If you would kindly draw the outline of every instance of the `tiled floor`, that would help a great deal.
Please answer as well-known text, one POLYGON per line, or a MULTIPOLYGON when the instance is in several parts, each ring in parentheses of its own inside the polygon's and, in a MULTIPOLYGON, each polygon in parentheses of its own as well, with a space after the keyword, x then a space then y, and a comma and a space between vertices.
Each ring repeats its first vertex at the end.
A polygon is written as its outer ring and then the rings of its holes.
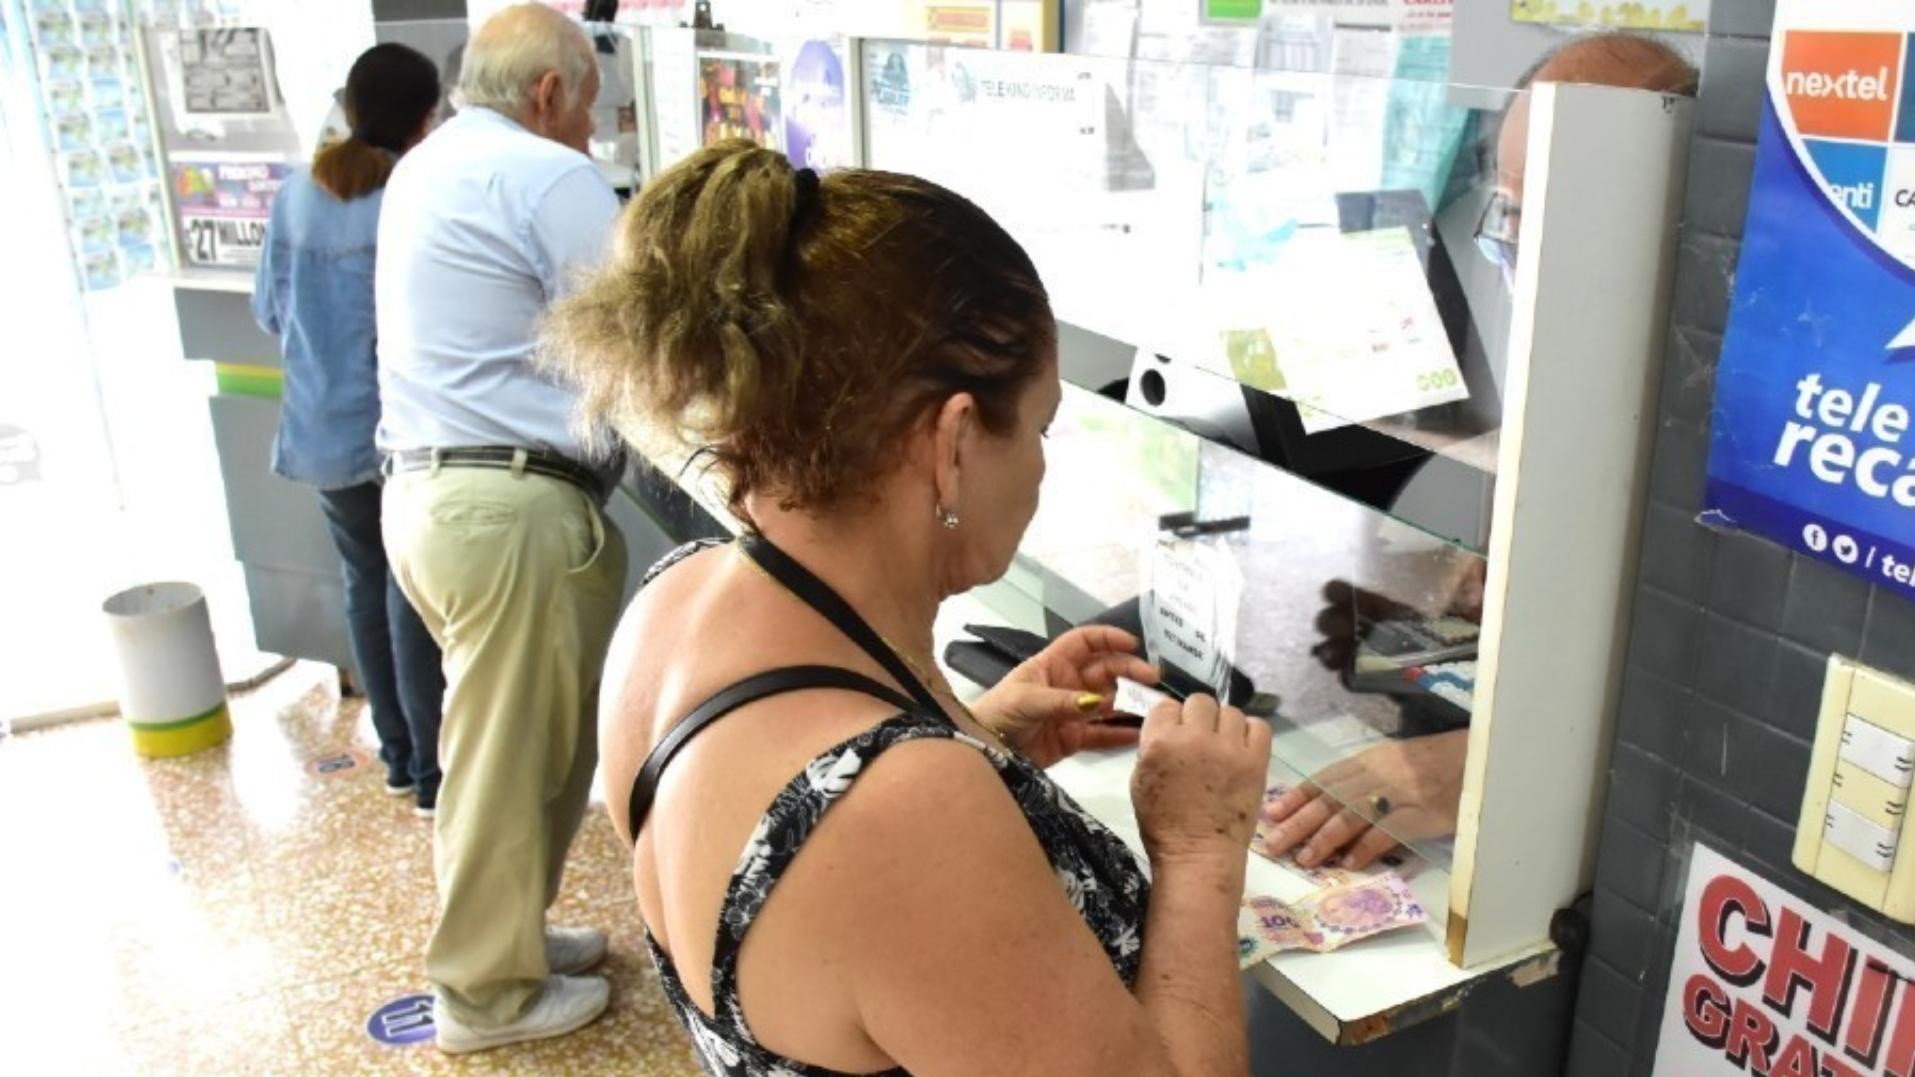
POLYGON ((698 1072, 643 952, 625 853, 597 805, 575 844, 554 922, 598 926, 612 937, 613 1008, 601 1021, 567 1038, 453 1059, 426 1045, 389 1048, 368 1037, 367 1020, 381 1003, 425 989, 421 955, 434 913, 429 824, 412 817, 409 799, 386 796, 378 763, 319 777, 307 764, 354 747, 372 756, 374 744, 362 703, 337 701, 329 670, 303 664, 234 704, 236 736, 225 746, 179 760, 140 761, 117 720, 94 721, 0 740, 0 1074, 163 1074, 218 1075, 458 1073, 678 1075, 698 1072))

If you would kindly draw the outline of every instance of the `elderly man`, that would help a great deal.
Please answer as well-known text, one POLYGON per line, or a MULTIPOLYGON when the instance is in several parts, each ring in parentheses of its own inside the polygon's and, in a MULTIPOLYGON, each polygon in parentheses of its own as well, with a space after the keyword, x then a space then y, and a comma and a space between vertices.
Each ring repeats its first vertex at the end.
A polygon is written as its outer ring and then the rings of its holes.
POLYGON ((616 471, 592 465, 572 430, 573 394, 541 376, 531 363, 537 320, 575 272, 597 260, 619 210, 616 197, 585 154, 599 78, 592 45, 577 25, 549 8, 528 3, 499 12, 476 33, 467 50, 459 89, 463 110, 399 163, 387 190, 376 279, 382 418, 378 440, 386 455, 385 538, 394 572, 443 649, 447 679, 434 853, 441 909, 426 955, 440 1048, 461 1053, 567 1033, 595 1019, 608 1003, 607 983, 583 974, 604 958, 605 938, 595 930, 547 928, 567 850, 581 820, 597 758, 594 717, 597 685, 626 570, 624 539, 600 511, 616 471))
MULTIPOLYGON (((1520 78, 1515 89, 1526 90, 1535 82, 1567 83, 1649 90, 1692 97, 1697 89, 1697 70, 1675 50, 1653 39, 1629 33, 1609 32, 1574 39, 1549 53, 1520 78)), ((1497 187, 1476 233, 1485 255, 1508 272, 1514 269, 1524 184, 1531 96, 1520 92, 1509 104, 1498 137, 1496 161, 1497 187)))

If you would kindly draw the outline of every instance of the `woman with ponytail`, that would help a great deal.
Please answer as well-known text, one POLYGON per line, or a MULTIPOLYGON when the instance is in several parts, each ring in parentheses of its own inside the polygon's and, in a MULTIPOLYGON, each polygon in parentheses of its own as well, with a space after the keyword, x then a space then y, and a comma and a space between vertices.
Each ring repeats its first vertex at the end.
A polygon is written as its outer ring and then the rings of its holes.
POLYGON ((281 340, 285 392, 271 466, 279 476, 315 487, 342 562, 350 646, 379 738, 390 793, 415 796, 420 815, 433 813, 439 781, 437 745, 443 686, 438 647, 389 572, 381 535, 380 460, 373 441, 380 413, 376 366, 374 288, 376 238, 384 188, 399 157, 421 141, 430 129, 441 95, 439 74, 428 58, 400 44, 382 44, 365 52, 352 66, 342 100, 351 135, 319 152, 309 173, 295 175, 277 195, 255 283, 254 313, 262 328, 281 340))

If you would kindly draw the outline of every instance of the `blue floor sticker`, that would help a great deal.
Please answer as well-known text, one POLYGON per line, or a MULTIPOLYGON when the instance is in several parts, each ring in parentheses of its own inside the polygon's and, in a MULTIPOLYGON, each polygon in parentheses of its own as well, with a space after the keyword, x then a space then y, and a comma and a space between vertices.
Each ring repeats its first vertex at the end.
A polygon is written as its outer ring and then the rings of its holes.
POLYGON ((433 996, 429 994, 415 994, 401 997, 388 1002, 375 1011, 368 1020, 366 1028, 368 1035, 377 1042, 391 1046, 405 1046, 432 1039, 435 1031, 433 1020, 433 996))

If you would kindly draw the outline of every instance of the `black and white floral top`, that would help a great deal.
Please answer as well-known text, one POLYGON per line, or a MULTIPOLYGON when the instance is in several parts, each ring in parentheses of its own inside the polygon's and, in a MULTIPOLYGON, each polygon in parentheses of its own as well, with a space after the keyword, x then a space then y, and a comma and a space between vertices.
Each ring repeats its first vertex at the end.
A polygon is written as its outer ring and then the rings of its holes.
MULTIPOLYGON (((1128 987, 1137 974, 1150 887, 1144 866, 1119 838, 1077 805, 1045 773, 1021 757, 1007 755, 963 733, 943 714, 901 713, 818 755, 778 794, 749 839, 730 880, 722 909, 711 974, 716 1014, 707 1017, 690 997, 672 962, 646 930, 646 939, 668 998, 688 1030, 709 1072, 720 1077, 840 1077, 835 1071, 784 1058, 759 1045, 750 1032, 738 995, 738 959, 744 938, 772 892, 828 810, 847 793, 863 770, 890 747, 916 739, 945 738, 968 745, 986 755, 1025 815, 1056 873, 1059 885, 1100 942, 1115 971, 1128 987)), ((676 552, 653 569, 646 582, 706 544, 676 552)))

